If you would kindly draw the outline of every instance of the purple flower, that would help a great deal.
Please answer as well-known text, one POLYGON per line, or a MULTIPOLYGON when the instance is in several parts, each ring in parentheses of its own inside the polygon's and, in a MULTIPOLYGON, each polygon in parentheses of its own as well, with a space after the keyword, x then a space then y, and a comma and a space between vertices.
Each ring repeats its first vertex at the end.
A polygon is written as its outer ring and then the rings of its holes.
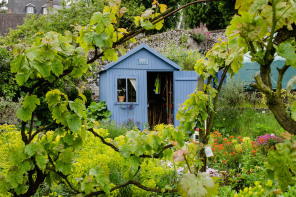
POLYGON ((284 142, 283 141, 283 139, 273 134, 265 134, 267 135, 259 136, 258 137, 256 141, 256 143, 259 147, 260 146, 264 148, 269 148, 273 146, 273 148, 276 144, 284 142))

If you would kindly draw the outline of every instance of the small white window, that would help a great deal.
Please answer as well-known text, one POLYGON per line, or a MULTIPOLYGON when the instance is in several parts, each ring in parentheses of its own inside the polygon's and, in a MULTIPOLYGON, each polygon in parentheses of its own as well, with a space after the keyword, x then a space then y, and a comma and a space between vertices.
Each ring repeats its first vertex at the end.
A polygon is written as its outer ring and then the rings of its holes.
POLYGON ((43 14, 46 15, 47 13, 47 8, 45 7, 43 7, 43 14))
POLYGON ((28 6, 27 9, 27 14, 34 14, 34 7, 32 6, 28 6))

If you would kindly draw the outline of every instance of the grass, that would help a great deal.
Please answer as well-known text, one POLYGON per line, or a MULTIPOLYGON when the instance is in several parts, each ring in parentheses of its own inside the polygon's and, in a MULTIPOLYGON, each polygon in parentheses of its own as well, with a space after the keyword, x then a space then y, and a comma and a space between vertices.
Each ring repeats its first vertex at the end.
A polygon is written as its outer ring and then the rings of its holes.
POLYGON ((275 119, 273 114, 268 110, 261 110, 250 108, 240 108, 222 107, 217 110, 215 115, 214 122, 214 128, 222 133, 222 135, 227 136, 233 135, 235 136, 239 135, 244 136, 248 136, 254 139, 258 136, 266 134, 271 133, 279 135, 280 133, 284 132, 284 130, 275 119))

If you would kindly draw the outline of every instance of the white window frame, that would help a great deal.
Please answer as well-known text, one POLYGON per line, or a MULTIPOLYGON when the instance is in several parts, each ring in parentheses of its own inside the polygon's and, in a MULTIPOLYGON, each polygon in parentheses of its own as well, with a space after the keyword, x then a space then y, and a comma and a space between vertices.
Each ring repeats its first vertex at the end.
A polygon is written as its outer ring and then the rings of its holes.
POLYGON ((26 13, 29 14, 34 14, 35 13, 34 8, 33 6, 27 6, 26 9, 26 13))
POLYGON ((138 104, 138 102, 139 96, 138 98, 139 92, 139 88, 137 87, 139 87, 138 83, 139 83, 138 77, 134 76, 116 76, 115 79, 115 98, 116 100, 115 104, 138 104), (117 97, 118 95, 118 79, 126 79, 126 91, 125 95, 127 99, 128 98, 127 93, 128 95, 127 84, 128 86, 127 82, 128 84, 128 79, 135 79, 136 81, 136 102, 128 102, 130 101, 124 102, 119 102, 117 97))

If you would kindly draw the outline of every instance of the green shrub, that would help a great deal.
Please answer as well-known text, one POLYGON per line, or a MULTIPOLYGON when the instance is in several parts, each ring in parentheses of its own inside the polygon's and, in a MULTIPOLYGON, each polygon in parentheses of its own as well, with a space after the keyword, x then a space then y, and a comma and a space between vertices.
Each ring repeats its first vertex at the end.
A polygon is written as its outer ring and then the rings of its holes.
POLYGON ((107 122, 110 121, 111 111, 107 110, 107 105, 106 107, 105 101, 102 101, 98 103, 94 102, 93 101, 87 109, 87 114, 88 118, 93 119, 97 121, 107 122))
POLYGON ((174 45, 175 46, 171 46, 167 47, 166 52, 166 57, 169 59, 173 61, 177 64, 183 69, 181 70, 194 70, 194 67, 197 60, 204 57, 203 55, 195 51, 186 49, 186 48, 181 47, 174 45))
POLYGON ((16 115, 17 110, 21 107, 22 100, 21 98, 18 102, 14 102, 8 99, 4 99, 3 97, 0 97, 0 124, 19 124, 20 122, 16 115))
POLYGON ((221 92, 221 96, 220 96, 218 105, 221 107, 236 107, 242 105, 245 101, 246 93, 244 87, 244 81, 242 81, 238 78, 232 77, 228 77, 225 84, 223 84, 221 92))

